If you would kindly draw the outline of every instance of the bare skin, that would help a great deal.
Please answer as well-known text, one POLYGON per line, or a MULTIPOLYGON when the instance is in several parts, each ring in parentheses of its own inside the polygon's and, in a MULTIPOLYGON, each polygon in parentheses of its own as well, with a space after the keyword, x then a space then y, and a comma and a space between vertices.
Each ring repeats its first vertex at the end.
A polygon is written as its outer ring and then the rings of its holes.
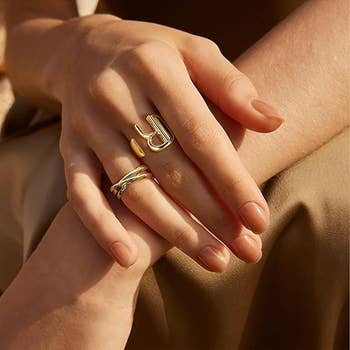
MULTIPOLYGON (((101 170, 105 170, 113 184, 129 171, 140 165, 140 161, 131 153, 127 141, 136 136, 133 124, 144 125, 143 115, 157 109, 175 133, 177 142, 161 153, 146 152, 143 162, 149 166, 161 186, 148 179, 132 184, 121 198, 125 204, 150 227, 205 267, 213 271, 224 271, 229 257, 226 246, 239 257, 248 262, 258 261, 261 255, 261 241, 249 229, 256 233, 264 232, 268 224, 268 207, 255 182, 243 165, 224 128, 217 121, 199 93, 203 94, 224 112, 250 129, 266 132, 276 129, 281 123, 274 109, 256 98, 257 92, 247 77, 223 57, 215 44, 205 39, 163 26, 147 23, 121 20, 115 16, 97 15, 78 19, 64 20, 74 15, 70 0, 65 6, 52 0, 52 6, 32 0, 27 10, 16 11, 16 1, 9 3, 8 17, 9 39, 7 52, 8 72, 17 91, 38 104, 54 108, 58 101, 62 107, 62 119, 61 152, 64 159, 69 199, 82 221, 100 244, 124 266, 129 266, 136 261, 137 250, 129 236, 111 210, 99 188, 101 170), (194 214, 214 235, 210 234, 186 213, 183 207, 194 214), (36 63, 31 70, 25 63, 28 54, 36 63), (27 45, 20 45, 24 39, 27 45)), ((138 143, 146 147, 143 140, 138 139, 138 143)))
MULTIPOLYGON (((34 349, 44 348, 48 341, 51 345, 56 341, 57 349, 72 348, 114 349, 123 347, 130 331, 134 301, 139 281, 145 269, 168 248, 167 244, 152 232, 147 231, 147 238, 138 240, 137 237, 145 237, 145 225, 129 212, 124 210, 119 219, 138 244, 139 257, 133 267, 125 270, 111 261, 86 233, 71 209, 68 205, 53 224, 46 240, 1 300, 1 347, 5 349, 20 349, 22 344, 29 344, 34 349), (93 258, 97 270, 89 271, 83 281, 75 276, 75 270, 62 263, 61 256, 71 244, 73 250, 68 250, 66 258, 74 263, 93 258), (65 293, 48 293, 47 285, 59 286, 63 278, 78 284, 65 289, 65 293), (26 300, 21 299, 20 289, 34 279, 38 281, 37 289, 25 293, 26 300), (111 300, 110 294, 114 296, 115 308, 106 308, 103 299, 111 300), (65 307, 50 313, 45 307, 56 303, 65 307), (52 254, 52 246, 56 244, 58 239, 62 239, 56 255, 52 254), (71 229, 77 230, 76 243, 67 233, 71 229), (41 273, 46 265, 54 268, 55 273, 41 273), (49 300, 47 304, 37 298, 38 293, 46 295, 49 300), (119 338, 111 330, 115 325, 119 325, 119 338), (11 328, 17 331, 17 337, 9 337, 11 328), (75 245, 86 247, 78 252, 73 249, 75 245), (155 243, 140 244, 149 238, 155 243), (21 317, 16 317, 14 310, 19 310, 21 317), (74 328, 69 325, 74 318, 74 328), (120 303, 128 306, 120 309, 120 303), (26 341, 35 338, 35 343, 26 341), (63 327, 64 332, 56 332, 63 327), (41 335, 45 328, 45 338, 41 335), (35 278, 39 273, 42 278, 35 278), (38 320, 34 325, 33 319, 38 320)), ((238 152, 241 159, 255 181, 260 184, 317 148, 348 126, 348 64, 347 21, 348 5, 346 1, 327 1, 320 0, 308 2, 264 38, 236 62, 237 67, 250 77, 263 97, 279 105, 286 122, 284 127, 269 136, 248 132, 238 152)), ((234 141, 233 121, 215 111, 218 119, 234 141)), ((20 31, 11 38, 20 39, 20 31)), ((112 201, 113 206, 121 204, 112 201)))
POLYGON ((169 245, 140 221, 126 208, 117 203, 118 217, 126 228, 140 250, 137 262, 127 269, 116 263, 99 246, 81 223, 69 204, 62 209, 55 219, 38 248, 25 265, 15 280, 0 300, 0 349, 88 349, 123 349, 131 329, 133 315, 139 284, 146 267, 162 254, 169 245))
POLYGON ((204 94, 209 100, 243 125, 257 131, 268 132, 275 130, 282 122, 274 109, 258 99, 258 94, 249 79, 222 56, 217 46, 209 40, 167 27, 150 23, 122 20, 112 15, 97 15, 69 20, 63 19, 74 16, 67 1, 65 15, 54 12, 62 3, 53 0, 40 10, 40 1, 33 1, 24 20, 10 15, 16 12, 16 2, 9 2, 8 28, 14 37, 9 39, 7 62, 8 71, 17 91, 38 104, 54 109, 58 101, 62 107, 62 119, 61 152, 64 160, 69 200, 84 223, 100 244, 124 266, 129 266, 136 260, 137 251, 130 237, 112 213, 98 187, 102 167, 113 184, 142 163, 131 153, 127 141, 134 137, 147 154, 141 161, 149 166, 161 186, 150 180, 144 180, 130 187, 121 198, 125 204, 150 227, 205 267, 215 271, 223 271, 228 261, 229 255, 225 245, 247 262, 257 261, 260 255, 260 239, 246 229, 259 233, 267 229, 269 218, 268 207, 257 185, 242 165, 234 147, 225 131, 215 118, 200 93, 204 94), (177 141, 161 153, 152 153, 134 130, 134 123, 147 130, 143 116, 151 112, 160 113, 174 133, 177 141), (34 54, 39 70, 23 71, 23 52, 19 52, 16 37, 20 32, 22 40, 33 41, 34 54), (215 236, 210 234, 186 213, 183 207, 194 214, 215 236), (248 243, 242 236, 251 238, 248 243))

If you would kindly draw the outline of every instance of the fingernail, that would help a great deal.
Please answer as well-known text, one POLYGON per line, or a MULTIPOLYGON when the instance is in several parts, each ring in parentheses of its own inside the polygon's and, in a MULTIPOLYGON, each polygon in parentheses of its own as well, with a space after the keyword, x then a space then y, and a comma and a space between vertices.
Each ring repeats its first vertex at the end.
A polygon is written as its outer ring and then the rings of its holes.
POLYGON ((278 113, 275 108, 268 104, 258 99, 253 99, 251 102, 252 107, 258 112, 265 116, 267 118, 273 123, 276 128, 284 122, 284 119, 279 116, 278 113))
POLYGON ((264 211, 257 203, 253 202, 247 202, 238 209, 238 213, 243 225, 255 233, 260 233, 265 232, 268 226, 268 220, 264 211))
POLYGON ((198 255, 198 257, 204 265, 210 269, 211 271, 222 272, 224 271, 227 265, 228 261, 229 255, 224 253, 223 251, 213 246, 209 245, 201 249, 198 255))
POLYGON ((133 261, 131 252, 130 248, 125 245, 124 243, 118 242, 114 242, 111 246, 110 248, 113 255, 119 264, 124 267, 128 267, 132 265, 133 261))
POLYGON ((258 241, 253 239, 250 235, 245 234, 239 236, 231 242, 229 246, 237 257, 246 262, 251 263, 256 263, 261 259, 262 255, 261 245, 258 241))

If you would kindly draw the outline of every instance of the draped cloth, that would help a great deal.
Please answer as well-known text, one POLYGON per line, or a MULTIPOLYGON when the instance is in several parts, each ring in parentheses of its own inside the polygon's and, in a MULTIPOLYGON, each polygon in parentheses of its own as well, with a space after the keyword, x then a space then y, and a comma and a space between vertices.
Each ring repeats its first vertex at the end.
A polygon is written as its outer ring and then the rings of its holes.
MULTIPOLYGON (((271 179, 265 184, 263 193, 269 204, 272 224, 263 237, 263 259, 256 265, 248 265, 233 257, 226 272, 221 275, 207 272, 178 250, 173 248, 151 268, 147 272, 142 282, 132 331, 126 349, 131 350, 181 350, 286 349, 307 350, 348 349, 348 265, 349 201, 350 185, 348 151, 349 130, 346 130, 306 158, 271 179)), ((57 212, 67 199, 62 161, 58 148, 60 121, 37 111, 17 98, 4 125, 4 138, 0 143, 0 290, 5 290, 35 248, 57 212)), ((97 1, 81 0, 76 4, 81 16, 93 12, 97 1)))
MULTIPOLYGON (((264 194, 270 207, 272 224, 268 232, 263 235, 264 258, 256 265, 248 265, 232 257, 228 270, 223 274, 216 274, 205 271, 177 249, 172 249, 147 272, 142 282, 133 327, 127 347, 128 350, 186 349, 192 350, 267 349, 348 349, 348 248, 350 180, 348 174, 347 140, 350 134, 347 130, 301 161, 268 181, 264 188, 264 194)), ((58 149, 60 123, 53 120, 39 127, 26 129, 25 133, 7 138, 0 143, 0 288, 4 291, 37 244, 55 215, 66 200, 66 193, 62 161, 58 149)))

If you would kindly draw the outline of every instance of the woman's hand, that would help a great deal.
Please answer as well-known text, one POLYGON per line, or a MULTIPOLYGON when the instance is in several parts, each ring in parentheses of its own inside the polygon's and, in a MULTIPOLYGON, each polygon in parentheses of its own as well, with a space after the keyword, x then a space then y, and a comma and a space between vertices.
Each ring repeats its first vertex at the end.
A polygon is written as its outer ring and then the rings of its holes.
POLYGON ((51 349, 124 349, 131 329, 140 282, 147 268, 151 265, 169 249, 169 243, 150 229, 119 201, 114 200, 105 177, 104 178, 102 189, 114 212, 137 246, 139 254, 137 262, 127 269, 118 264, 98 246, 93 238, 87 235, 87 231, 69 204, 64 205, 55 218, 35 251, 26 262, 14 281, 0 298, 0 346, 1 350, 18 349, 34 350, 47 348, 51 349))
POLYGON ((260 233, 268 227, 268 207, 258 187, 242 165, 233 146, 224 130, 212 114, 201 94, 228 115, 246 127, 261 132, 268 132, 278 128, 282 121, 272 107, 257 99, 257 93, 250 81, 225 58, 214 43, 206 39, 156 24, 123 20, 107 15, 96 15, 84 18, 71 20, 72 36, 67 39, 66 51, 59 54, 49 67, 50 83, 54 95, 62 103, 62 132, 60 145, 65 164, 69 200, 84 223, 100 244, 124 266, 129 266, 136 261, 137 247, 112 211, 100 189, 100 178, 103 168, 112 183, 119 181, 124 175, 141 164, 129 147, 128 140, 135 138, 144 151, 143 163, 147 164, 160 185, 148 178, 130 184, 121 198, 127 207, 155 231, 209 270, 223 271, 230 255, 224 245, 246 262, 256 262, 261 256, 261 239, 251 232, 260 233), (177 141, 161 152, 152 152, 135 130, 134 125, 138 125, 144 130, 150 130, 143 116, 150 113, 158 114, 166 121, 177 141), (214 236, 188 214, 187 210, 193 214, 214 236))

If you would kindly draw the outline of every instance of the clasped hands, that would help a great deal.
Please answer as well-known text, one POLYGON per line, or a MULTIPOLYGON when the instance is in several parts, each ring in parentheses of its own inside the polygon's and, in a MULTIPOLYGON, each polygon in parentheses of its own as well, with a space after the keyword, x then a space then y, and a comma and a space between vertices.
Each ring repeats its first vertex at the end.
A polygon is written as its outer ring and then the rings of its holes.
POLYGON ((103 248, 123 267, 134 265, 141 253, 140 248, 112 209, 101 188, 101 176, 106 173, 111 183, 116 183, 126 174, 143 163, 147 165, 156 180, 145 178, 129 185, 121 197, 122 202, 144 225, 148 234, 158 234, 210 271, 223 272, 229 262, 230 251, 243 261, 256 262, 261 258, 261 240, 258 235, 267 229, 269 221, 268 206, 257 185, 241 162, 236 151, 246 128, 259 132, 270 132, 276 130, 282 122, 275 109, 260 99, 251 81, 224 57, 216 44, 207 39, 157 24, 124 20, 108 15, 95 15, 71 20, 72 37, 67 38, 67 53, 57 56, 49 66, 49 76, 55 77, 50 84, 52 93, 62 106, 62 126, 60 149, 64 162, 69 201, 85 226, 103 248), (144 118, 148 114, 156 114, 162 118, 174 135, 176 141, 160 152, 152 152, 135 130, 135 123, 145 130, 150 130, 144 118), (128 144, 134 138, 144 151, 144 157, 137 158, 128 144), (214 111, 221 111, 222 117, 214 117, 214 111))

